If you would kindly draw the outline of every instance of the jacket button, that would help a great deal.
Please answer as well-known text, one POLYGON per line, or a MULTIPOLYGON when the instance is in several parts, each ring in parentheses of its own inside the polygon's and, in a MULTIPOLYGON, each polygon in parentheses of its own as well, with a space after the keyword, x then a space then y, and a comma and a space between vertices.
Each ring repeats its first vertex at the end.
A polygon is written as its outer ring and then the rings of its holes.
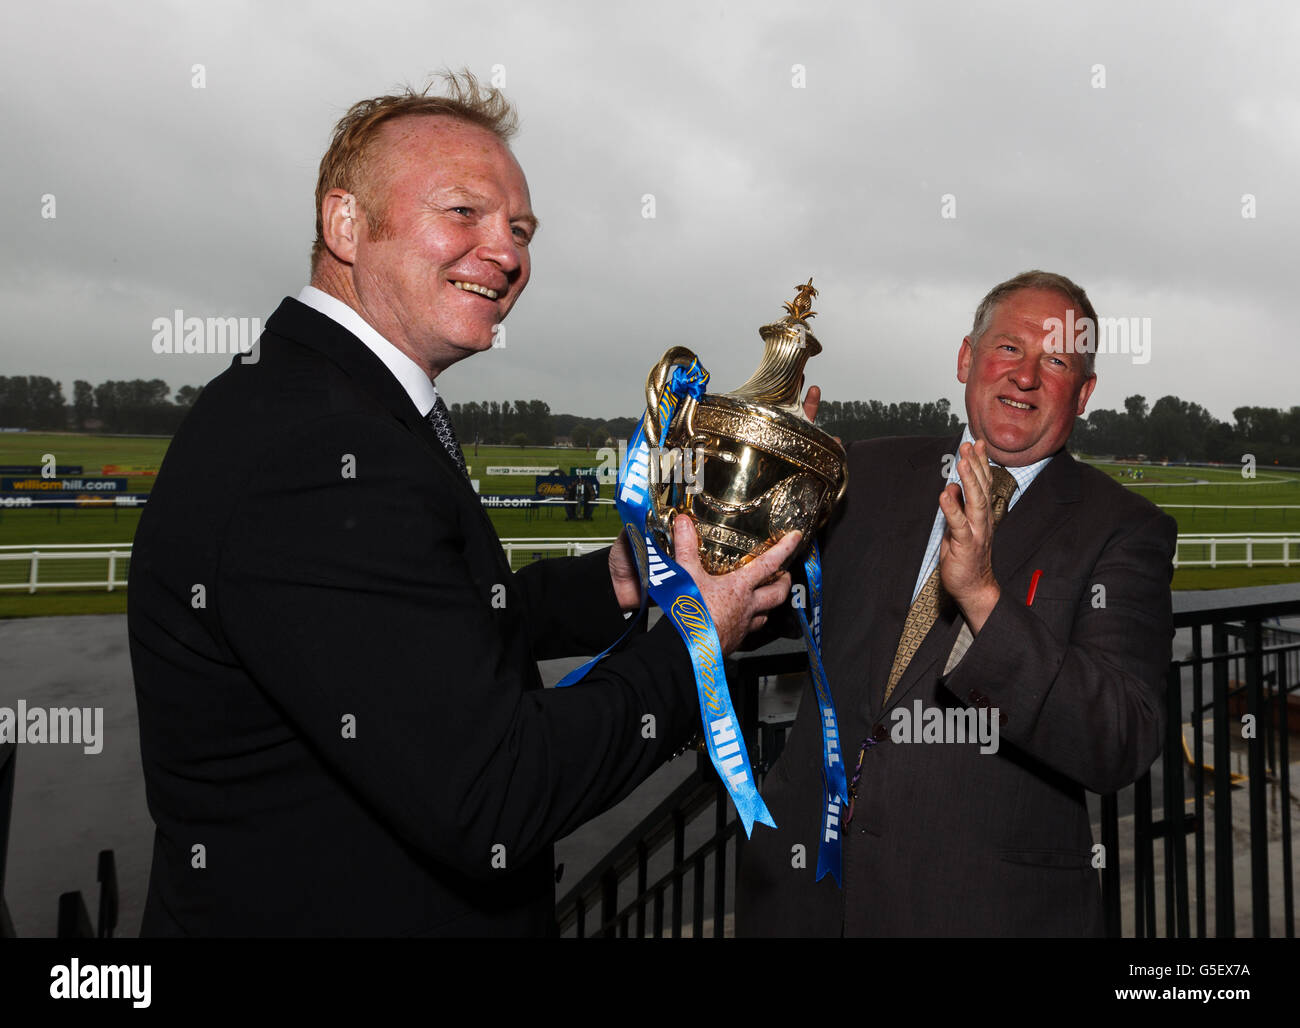
POLYGON ((887 738, 889 733, 883 723, 879 723, 874 726, 872 734, 872 738, 879 742, 887 738))

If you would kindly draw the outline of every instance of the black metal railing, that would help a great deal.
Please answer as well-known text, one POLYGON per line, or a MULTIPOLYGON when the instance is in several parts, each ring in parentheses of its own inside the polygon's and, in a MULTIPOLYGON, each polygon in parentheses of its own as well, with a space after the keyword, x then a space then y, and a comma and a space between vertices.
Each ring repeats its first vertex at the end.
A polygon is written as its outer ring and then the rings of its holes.
MULTIPOLYGON (((686 928, 685 901, 689 890, 691 936, 726 935, 727 888, 744 842, 730 801, 705 753, 695 754, 696 769, 561 899, 557 906, 557 921, 561 935, 620 937, 682 937, 686 928), (710 924, 705 923, 705 909, 711 911, 710 924)), ((759 781, 779 752, 757 747, 758 686, 761 676, 807 671, 807 659, 801 645, 782 640, 759 652, 741 655, 727 662, 726 671, 736 711, 759 781)), ((765 730, 764 742, 774 737, 765 730)))
MULTIPOLYGON (((1295 937, 1294 866, 1290 735, 1300 729, 1300 708, 1290 701, 1300 687, 1300 634, 1267 621, 1300 613, 1300 586, 1175 595, 1175 625, 1190 632, 1188 655, 1171 663, 1167 676, 1168 736, 1158 767, 1163 783, 1161 818, 1153 820, 1149 774, 1134 787, 1137 818, 1135 823, 1134 936, 1142 937, 1164 936, 1229 938, 1238 934, 1237 899, 1244 894, 1250 901, 1249 935, 1295 937), (1163 917, 1158 919, 1154 869, 1156 841, 1162 842, 1163 917), (1244 835, 1249 869, 1246 882, 1238 882, 1234 857, 1244 835), (1233 813, 1244 798, 1245 817, 1237 824, 1233 813), (1273 880, 1280 884, 1280 896, 1273 897, 1273 880), (1205 721, 1210 720, 1208 754, 1205 721)), ((1120 934, 1118 922, 1107 921, 1110 934, 1120 934)))
POLYGON ((570 892, 571 902, 560 904, 559 928, 562 934, 628 937, 682 937, 686 926, 685 895, 689 883, 691 897, 690 932, 695 938, 705 935, 706 886, 708 870, 713 869, 711 918, 715 936, 724 923, 729 848, 739 824, 730 814, 728 798, 710 767, 702 760, 696 770, 642 822, 638 829, 570 892), (688 845, 688 826, 712 809, 712 831, 701 842, 688 845), (653 857, 662 847, 669 858, 667 869, 652 869, 653 857), (619 897, 632 884, 632 897, 619 897))
POLYGON ((12 799, 14 790, 17 742, 0 743, 0 938, 11 938, 16 935, 4 896, 5 877, 12 810, 12 799))
MULTIPOLYGON (((1300 731, 1300 705, 1289 702, 1300 688, 1300 633, 1269 622, 1300 614, 1300 584, 1252 589, 1174 594, 1175 627, 1181 631, 1175 650, 1188 650, 1167 669, 1167 744, 1152 770, 1127 789, 1098 799, 1099 834, 1106 860, 1100 871, 1106 931, 1109 936, 1232 937, 1238 934, 1237 898, 1245 895, 1250 903, 1249 935, 1295 937, 1295 901, 1290 734, 1300 731), (1249 859, 1247 881, 1238 882, 1234 862, 1243 835, 1249 859), (1125 882, 1131 882, 1130 916, 1125 917, 1125 882), (1244 800, 1244 816, 1234 823, 1234 812, 1244 800)), ((728 893, 745 846, 734 812, 706 757, 699 753, 695 771, 557 903, 557 921, 561 935, 621 937, 678 937, 728 934, 728 893)), ((807 672, 801 645, 784 641, 728 662, 728 679, 757 777, 761 779, 780 753, 789 722, 758 723, 758 684, 762 677, 807 672)))

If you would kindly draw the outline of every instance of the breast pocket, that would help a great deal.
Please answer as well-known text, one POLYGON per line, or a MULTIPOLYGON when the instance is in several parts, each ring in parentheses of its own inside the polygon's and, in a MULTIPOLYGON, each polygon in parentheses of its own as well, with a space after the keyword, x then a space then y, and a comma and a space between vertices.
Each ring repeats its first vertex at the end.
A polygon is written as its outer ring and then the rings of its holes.
POLYGON ((998 854, 1000 860, 1007 863, 1067 871, 1072 870, 1089 870, 1092 866, 1092 854, 1087 851, 1052 849, 1002 849, 998 854))
POLYGON ((1082 578, 1059 577, 1045 570, 1030 593, 1027 588, 1023 595, 1026 606, 1058 634, 1067 637, 1080 603, 1089 603, 1089 591, 1088 582, 1082 578))

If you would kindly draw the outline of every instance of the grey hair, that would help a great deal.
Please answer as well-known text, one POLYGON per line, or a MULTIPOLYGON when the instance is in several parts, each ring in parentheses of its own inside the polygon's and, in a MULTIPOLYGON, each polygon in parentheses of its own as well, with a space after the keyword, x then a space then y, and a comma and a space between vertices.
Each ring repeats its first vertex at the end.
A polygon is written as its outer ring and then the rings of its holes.
MULTIPOLYGON (((1031 270, 1022 273, 992 288, 981 301, 976 310, 970 338, 974 347, 988 330, 996 305, 1013 293, 1025 289, 1042 289, 1054 291, 1064 296, 1085 316, 1091 320, 1095 334, 1099 329, 1096 313, 1084 289, 1065 276, 1040 270, 1031 270)), ((1095 374, 1096 345, 1084 352, 1084 369, 1087 376, 1095 374)))

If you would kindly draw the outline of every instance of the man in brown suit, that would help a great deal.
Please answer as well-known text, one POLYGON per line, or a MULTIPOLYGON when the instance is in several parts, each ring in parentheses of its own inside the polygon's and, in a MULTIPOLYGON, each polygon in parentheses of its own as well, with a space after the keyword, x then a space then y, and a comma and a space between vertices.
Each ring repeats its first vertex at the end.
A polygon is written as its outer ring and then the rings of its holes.
POLYGON ((1177 529, 1172 519, 1104 474, 1072 460, 1064 446, 1096 383, 1093 351, 1079 352, 1053 328, 1096 316, 1083 290, 1062 276, 1030 271, 990 291, 957 355, 969 423, 963 438, 880 438, 849 447, 849 495, 824 539, 824 663, 835 697, 849 778, 859 771, 853 818, 843 833, 843 888, 828 876, 815 883, 822 791, 820 722, 809 689, 784 751, 766 780, 762 793, 780 828, 758 832, 744 852, 737 907, 738 932, 747 935, 1079 936, 1102 933, 1101 901, 1084 790, 1108 794, 1141 777, 1161 750, 1164 676, 1173 637, 1169 585, 1177 529), (1009 472, 1015 488, 1002 520, 996 522, 992 461, 1009 472), (937 566, 937 612, 924 616, 926 583, 937 566), (898 649, 905 633, 922 640, 910 658, 898 649))

